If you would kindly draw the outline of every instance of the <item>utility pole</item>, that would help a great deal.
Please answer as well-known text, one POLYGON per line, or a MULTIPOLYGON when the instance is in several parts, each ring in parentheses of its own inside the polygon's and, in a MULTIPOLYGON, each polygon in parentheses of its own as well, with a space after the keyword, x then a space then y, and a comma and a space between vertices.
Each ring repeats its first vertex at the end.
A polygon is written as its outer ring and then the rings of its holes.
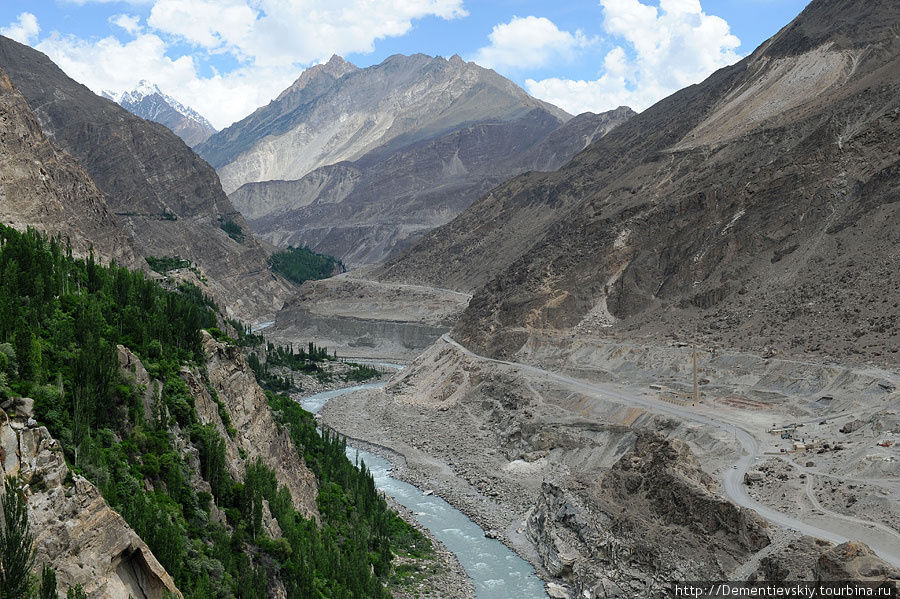
POLYGON ((694 405, 699 404, 700 400, 699 388, 698 383, 698 376, 697 353, 696 345, 694 342, 693 347, 692 357, 693 365, 693 397, 694 405))

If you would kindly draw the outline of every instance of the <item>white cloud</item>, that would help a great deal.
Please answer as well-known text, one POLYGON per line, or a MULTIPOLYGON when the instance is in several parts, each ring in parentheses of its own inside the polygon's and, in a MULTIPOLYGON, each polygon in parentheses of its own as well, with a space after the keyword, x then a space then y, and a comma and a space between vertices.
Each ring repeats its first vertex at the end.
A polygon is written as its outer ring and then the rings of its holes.
MULTIPOLYGON (((225 127, 268 102, 298 77, 303 67, 328 59, 331 55, 372 51, 376 40, 405 34, 411 29, 413 20, 428 16, 451 19, 467 15, 462 0, 149 0, 153 3, 144 28, 137 17, 115 14, 109 22, 128 31, 135 38, 123 43, 113 36, 89 40, 54 32, 35 45, 72 77, 98 93, 107 90, 116 93, 132 90, 141 78, 155 83, 164 91, 207 117, 218 128, 225 127), (205 58, 225 52, 239 60, 239 67, 226 73, 205 74, 205 58), (176 43, 185 43, 201 50, 187 55, 175 55, 171 49, 176 43)), ((80 4, 105 0, 66 0, 80 4)), ((146 0, 129 0, 137 4, 146 0)))
POLYGON ((559 29, 552 21, 543 17, 528 16, 524 18, 515 17, 508 23, 496 25, 489 36, 490 45, 479 49, 473 60, 484 67, 499 69, 516 69, 541 67, 558 60, 571 60, 578 49, 586 47, 595 41, 588 38, 579 30, 573 33, 559 29))
POLYGON ((110 17, 108 22, 123 29, 132 35, 137 35, 142 32, 142 28, 140 25, 140 18, 134 15, 118 14, 110 17))
POLYGON ((741 42, 732 34, 726 21, 703 11, 699 0, 660 0, 659 8, 643 4, 638 0, 601 0, 605 15, 604 29, 612 37, 623 42, 604 56, 604 67, 598 79, 589 81, 552 78, 540 80, 529 79, 525 82, 529 92, 537 97, 556 104, 570 112, 603 111, 627 104, 636 110, 642 110, 683 87, 701 81, 715 70, 740 59, 736 51, 741 42))
POLYGON ((242 1, 214 0, 159 0, 153 5, 147 24, 160 31, 178 36, 194 45, 210 49, 223 48, 239 52, 250 36, 257 21, 258 12, 242 1))
POLYGON ((0 28, 0 34, 25 44, 31 43, 37 36, 40 30, 36 16, 28 12, 24 12, 18 15, 17 20, 6 27, 0 28))
POLYGON ((206 116, 219 129, 243 117, 267 102, 290 84, 297 77, 297 69, 290 66, 276 68, 244 66, 223 75, 217 73, 207 77, 200 76, 197 65, 191 56, 182 56, 173 60, 166 54, 167 43, 157 35, 144 33, 124 44, 114 37, 88 41, 71 36, 53 34, 36 45, 37 49, 45 53, 70 76, 98 93, 104 90, 116 92, 129 91, 142 79, 150 80, 167 93, 206 116))
POLYGON ((156 0, 147 23, 159 31, 212 51, 224 51, 260 66, 275 66, 287 64, 307 64, 328 59, 331 55, 373 51, 375 40, 403 35, 411 29, 413 20, 433 15, 447 20, 467 15, 461 0, 156 0))

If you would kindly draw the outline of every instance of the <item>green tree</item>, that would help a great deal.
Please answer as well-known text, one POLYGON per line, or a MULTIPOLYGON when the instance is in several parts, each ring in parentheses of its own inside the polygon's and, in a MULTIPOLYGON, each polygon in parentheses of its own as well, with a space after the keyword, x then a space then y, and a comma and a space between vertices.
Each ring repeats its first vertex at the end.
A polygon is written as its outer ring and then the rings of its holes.
POLYGON ((58 599, 57 588, 56 574, 54 569, 46 565, 42 569, 41 577, 40 592, 40 599, 58 599))
POLYGON ((2 496, 2 521, 0 521, 0 595, 5 599, 26 599, 31 596, 34 586, 34 581, 31 571, 34 564, 33 537, 30 532, 26 498, 18 480, 12 477, 6 477, 4 484, 4 492, 2 496))
POLYGON ((81 585, 77 585, 73 587, 69 587, 67 592, 66 599, 86 599, 86 595, 81 585))

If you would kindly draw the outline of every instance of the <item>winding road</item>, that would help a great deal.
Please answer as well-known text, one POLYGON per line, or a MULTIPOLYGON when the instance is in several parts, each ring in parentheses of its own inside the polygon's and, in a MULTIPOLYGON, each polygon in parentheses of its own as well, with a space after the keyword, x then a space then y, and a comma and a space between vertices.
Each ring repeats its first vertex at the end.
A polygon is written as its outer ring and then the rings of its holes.
POLYGON ((691 408, 649 399, 603 385, 593 383, 526 364, 495 359, 475 354, 445 334, 442 339, 470 358, 509 366, 531 374, 555 381, 587 395, 620 402, 630 406, 640 406, 653 412, 671 415, 681 419, 707 425, 724 431, 736 438, 742 448, 742 455, 734 465, 723 472, 722 481, 726 497, 736 504, 751 509, 773 524, 839 544, 849 540, 861 540, 872 548, 881 558, 895 566, 900 567, 900 533, 884 525, 829 512, 827 518, 817 518, 815 522, 799 519, 762 504, 750 496, 743 482, 744 476, 758 457, 763 455, 760 440, 750 431, 739 424, 721 417, 701 412, 702 408, 691 408))

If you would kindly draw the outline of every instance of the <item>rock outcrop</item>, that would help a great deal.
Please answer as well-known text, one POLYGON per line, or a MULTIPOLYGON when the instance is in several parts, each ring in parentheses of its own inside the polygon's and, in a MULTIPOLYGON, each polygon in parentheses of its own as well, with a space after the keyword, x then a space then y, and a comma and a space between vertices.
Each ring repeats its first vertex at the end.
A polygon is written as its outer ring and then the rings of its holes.
MULTIPOLYGON (((251 369, 237 347, 219 343, 204 330, 203 344, 206 355, 205 370, 185 366, 179 371, 193 398, 198 420, 203 424, 212 424, 225 442, 226 467, 230 476, 237 481, 243 481, 247 466, 259 458, 274 471, 280 485, 286 486, 291 494, 295 508, 306 517, 319 520, 316 502, 318 487, 315 476, 306 466, 304 459, 297 451, 287 432, 275 422, 264 392, 258 385, 251 369), (223 422, 223 409, 230 423, 223 422)), ((142 399, 145 414, 150 415, 155 408, 155 389, 162 388, 149 375, 138 357, 125 347, 119 346, 118 351, 120 367, 138 389, 143 389, 142 399)), ((180 448, 191 468, 193 478, 192 483, 197 491, 209 491, 208 484, 199 476, 199 458, 195 455, 196 449, 175 429, 180 448)))
POLYGON ((182 373, 195 398, 195 405, 201 422, 214 424, 226 442, 226 457, 229 473, 237 480, 243 480, 246 465, 259 458, 274 471, 280 484, 286 486, 290 492, 296 509, 308 518, 319 519, 316 504, 318 488, 315 476, 307 467, 303 458, 298 453, 287 432, 275 422, 264 392, 258 385, 252 371, 237 347, 220 343, 204 332, 204 348, 207 359, 206 367, 211 388, 204 386, 200 373, 192 371, 182 373), (226 409, 236 432, 232 438, 218 414, 218 405, 212 395, 214 391, 226 409))
POLYGON ((666 439, 654 433, 643 432, 637 436, 634 448, 619 459, 610 470, 599 476, 579 475, 581 485, 569 485, 566 489, 545 481, 537 503, 529 517, 527 529, 549 574, 567 584, 577 597, 665 597, 673 580, 723 580, 736 566, 770 542, 766 523, 749 510, 735 506, 717 494, 715 482, 702 469, 687 445, 678 439, 666 439))
POLYGON ((58 442, 52 438, 46 428, 36 426, 26 402, 25 406, 5 412, 0 409, 0 440, 2 472, 6 476, 17 476, 25 483, 31 529, 35 536, 35 546, 38 564, 50 564, 56 569, 58 589, 64 593, 69 586, 82 585, 88 597, 95 599, 162 599, 167 595, 182 598, 172 579, 147 546, 119 515, 108 506, 97 488, 86 479, 69 471, 58 442))
POLYGON ((880 583, 886 581, 892 581, 896 587, 900 585, 900 569, 892 567, 879 558, 871 549, 864 544, 857 542, 846 542, 835 547, 829 548, 819 557, 813 569, 813 575, 817 581, 845 581, 849 580, 880 583))

